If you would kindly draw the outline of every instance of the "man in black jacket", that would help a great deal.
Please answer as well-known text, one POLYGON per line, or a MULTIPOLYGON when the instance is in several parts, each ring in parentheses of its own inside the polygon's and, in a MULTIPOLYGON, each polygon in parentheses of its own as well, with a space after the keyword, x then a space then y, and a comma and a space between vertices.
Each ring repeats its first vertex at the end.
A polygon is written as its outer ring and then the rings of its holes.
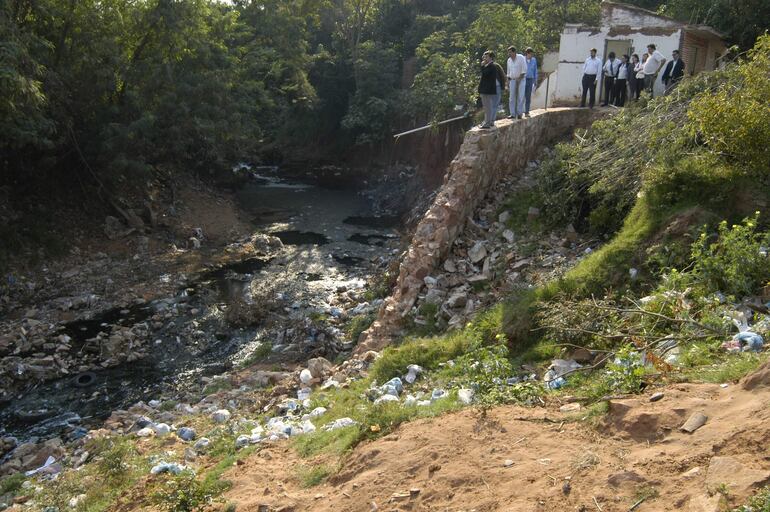
POLYGON ((685 64, 681 58, 678 50, 674 50, 672 53, 673 60, 667 64, 662 77, 662 81, 667 91, 671 89, 680 81, 684 74, 685 64))
POLYGON ((482 57, 481 66, 481 78, 478 88, 478 92, 481 98, 485 116, 484 121, 478 128, 487 129, 493 128, 496 117, 495 109, 497 104, 497 87, 498 75, 497 70, 494 64, 494 53, 490 51, 485 51, 482 57))

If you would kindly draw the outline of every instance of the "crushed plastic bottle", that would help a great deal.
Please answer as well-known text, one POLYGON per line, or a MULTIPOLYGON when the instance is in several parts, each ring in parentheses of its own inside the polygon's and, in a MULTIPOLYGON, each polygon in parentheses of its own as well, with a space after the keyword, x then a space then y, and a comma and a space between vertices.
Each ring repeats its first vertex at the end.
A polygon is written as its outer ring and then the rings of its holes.
POLYGON ((549 389, 558 389, 566 385, 567 381, 562 377, 557 377, 557 378, 545 382, 546 387, 549 389))
POLYGON ((764 343, 763 337, 756 333, 749 331, 737 333, 729 342, 723 343, 722 348, 730 352, 758 352, 762 351, 764 343))
POLYGON ((321 428, 325 431, 330 431, 351 426, 357 425, 358 423, 352 419, 348 417, 343 417, 345 418, 340 418, 330 423, 328 423, 321 428))
POLYGON ((374 401, 375 405, 388 402, 398 402, 399 400, 398 396, 389 393, 387 393, 378 398, 374 401))
POLYGON ((431 396, 431 402, 435 402, 437 400, 447 397, 448 395, 447 391, 443 390, 444 389, 437 388, 432 391, 431 396))
POLYGON ((170 463, 166 462, 161 462, 150 469, 150 473, 154 475, 165 473, 170 473, 175 475, 179 474, 187 469, 187 467, 174 462, 170 463))
POLYGON ((397 377, 394 377, 382 386, 383 392, 387 394, 393 394, 398 397, 403 390, 403 383, 401 379, 397 377))
POLYGON ((414 383, 421 373, 423 373, 423 369, 421 366, 414 364, 410 364, 407 368, 407 375, 403 376, 405 381, 410 384, 414 383))
POLYGON ((475 397, 475 392, 471 389, 463 388, 458 391, 458 400, 462 403, 466 405, 470 405, 473 401, 475 397))

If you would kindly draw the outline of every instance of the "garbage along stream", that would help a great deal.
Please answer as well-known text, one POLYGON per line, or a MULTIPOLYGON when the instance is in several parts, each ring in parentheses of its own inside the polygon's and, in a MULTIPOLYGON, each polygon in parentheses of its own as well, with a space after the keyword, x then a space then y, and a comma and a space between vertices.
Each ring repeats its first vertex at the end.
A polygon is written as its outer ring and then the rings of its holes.
POLYGON ((267 344, 270 348, 268 360, 287 363, 304 361, 310 353, 334 356, 353 347, 339 327, 318 327, 308 319, 315 314, 336 318, 339 326, 347 316, 371 312, 377 308, 362 298, 366 281, 384 268, 399 249, 398 217, 373 211, 371 204, 357 189, 335 189, 284 179, 277 168, 253 170, 243 165, 239 172, 249 172, 251 177, 236 194, 241 207, 253 216, 260 232, 281 239, 283 246, 263 258, 252 258, 186 276, 159 276, 180 283, 174 295, 104 311, 62 324, 56 342, 63 345, 71 352, 95 355, 117 336, 128 336, 137 353, 121 364, 74 372, 66 378, 30 384, 0 405, 0 435, 24 439, 55 436, 77 438, 118 409, 125 408, 139 401, 170 400, 191 393, 200 393, 210 379, 240 365, 267 344), (239 323, 231 318, 236 305, 257 318, 239 323))

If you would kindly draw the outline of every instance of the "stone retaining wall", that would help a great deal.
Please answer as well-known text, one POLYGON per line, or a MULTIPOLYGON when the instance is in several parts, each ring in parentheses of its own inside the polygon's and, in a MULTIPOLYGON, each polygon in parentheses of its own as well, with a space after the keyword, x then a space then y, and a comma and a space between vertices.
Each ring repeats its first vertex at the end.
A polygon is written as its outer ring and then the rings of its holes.
POLYGON ((392 295, 386 299, 378 314, 378 318, 368 330, 363 333, 355 353, 381 349, 402 335, 401 325, 404 317, 410 312, 424 283, 424 278, 430 275, 448 253, 455 239, 464 227, 468 218, 501 176, 521 171, 542 147, 570 133, 577 127, 587 125, 590 120, 590 111, 586 109, 558 108, 532 112, 532 117, 522 120, 503 120, 496 123, 497 129, 488 131, 475 128, 467 132, 460 150, 449 166, 443 184, 431 206, 417 227, 407 252, 400 264, 398 277, 392 295))

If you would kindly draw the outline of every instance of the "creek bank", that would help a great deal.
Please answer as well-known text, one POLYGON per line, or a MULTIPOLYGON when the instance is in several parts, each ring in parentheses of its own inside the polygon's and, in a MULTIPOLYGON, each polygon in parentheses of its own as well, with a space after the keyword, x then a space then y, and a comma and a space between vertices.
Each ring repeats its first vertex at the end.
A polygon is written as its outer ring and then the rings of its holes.
POLYGON ((367 281, 386 267, 401 241, 397 230, 363 225, 355 219, 383 220, 360 194, 300 184, 273 177, 268 184, 257 180, 244 187, 237 196, 244 217, 253 216, 250 231, 258 229, 263 233, 246 235, 227 245, 214 244, 204 228, 192 228, 186 233, 197 242, 186 247, 178 242, 162 247, 163 234, 139 235, 122 232, 116 240, 131 249, 119 256, 100 253, 50 265, 40 274, 21 276, 4 292, 10 316, 0 323, 0 339, 4 357, 0 380, 5 398, 0 414, 3 432, 22 438, 60 434, 77 436, 113 411, 149 397, 169 399, 194 395, 212 383, 211 378, 254 359, 285 366, 322 354, 333 359, 353 347, 344 327, 352 317, 369 314, 378 306, 377 298, 367 291, 367 281), (264 207, 281 213, 268 219, 258 213, 264 207))
POLYGON ((534 111, 531 118, 523 120, 498 120, 496 129, 488 131, 474 129, 466 133, 465 139, 459 151, 447 170, 444 181, 430 207, 417 226, 409 247, 399 266, 399 273, 393 293, 380 309, 377 320, 363 335, 356 353, 381 349, 403 335, 403 321, 413 307, 424 284, 424 279, 429 276, 451 249, 452 245, 474 211, 494 185, 504 176, 514 176, 522 171, 530 160, 547 144, 570 133, 576 128, 590 122, 592 114, 588 109, 559 108, 546 111, 534 111))
POLYGON ((483 204, 471 213, 463 230, 455 239, 448 254, 440 260, 438 266, 425 277, 414 304, 405 316, 406 320, 433 332, 462 328, 478 313, 504 301, 522 291, 556 280, 598 247, 598 241, 577 232, 570 226, 562 229, 542 230, 539 226, 540 215, 537 207, 531 207, 525 216, 520 211, 515 218, 511 211, 510 198, 520 196, 534 188, 541 161, 552 156, 552 149, 546 148, 535 160, 531 160, 517 176, 507 176, 500 179, 489 192, 483 204))

